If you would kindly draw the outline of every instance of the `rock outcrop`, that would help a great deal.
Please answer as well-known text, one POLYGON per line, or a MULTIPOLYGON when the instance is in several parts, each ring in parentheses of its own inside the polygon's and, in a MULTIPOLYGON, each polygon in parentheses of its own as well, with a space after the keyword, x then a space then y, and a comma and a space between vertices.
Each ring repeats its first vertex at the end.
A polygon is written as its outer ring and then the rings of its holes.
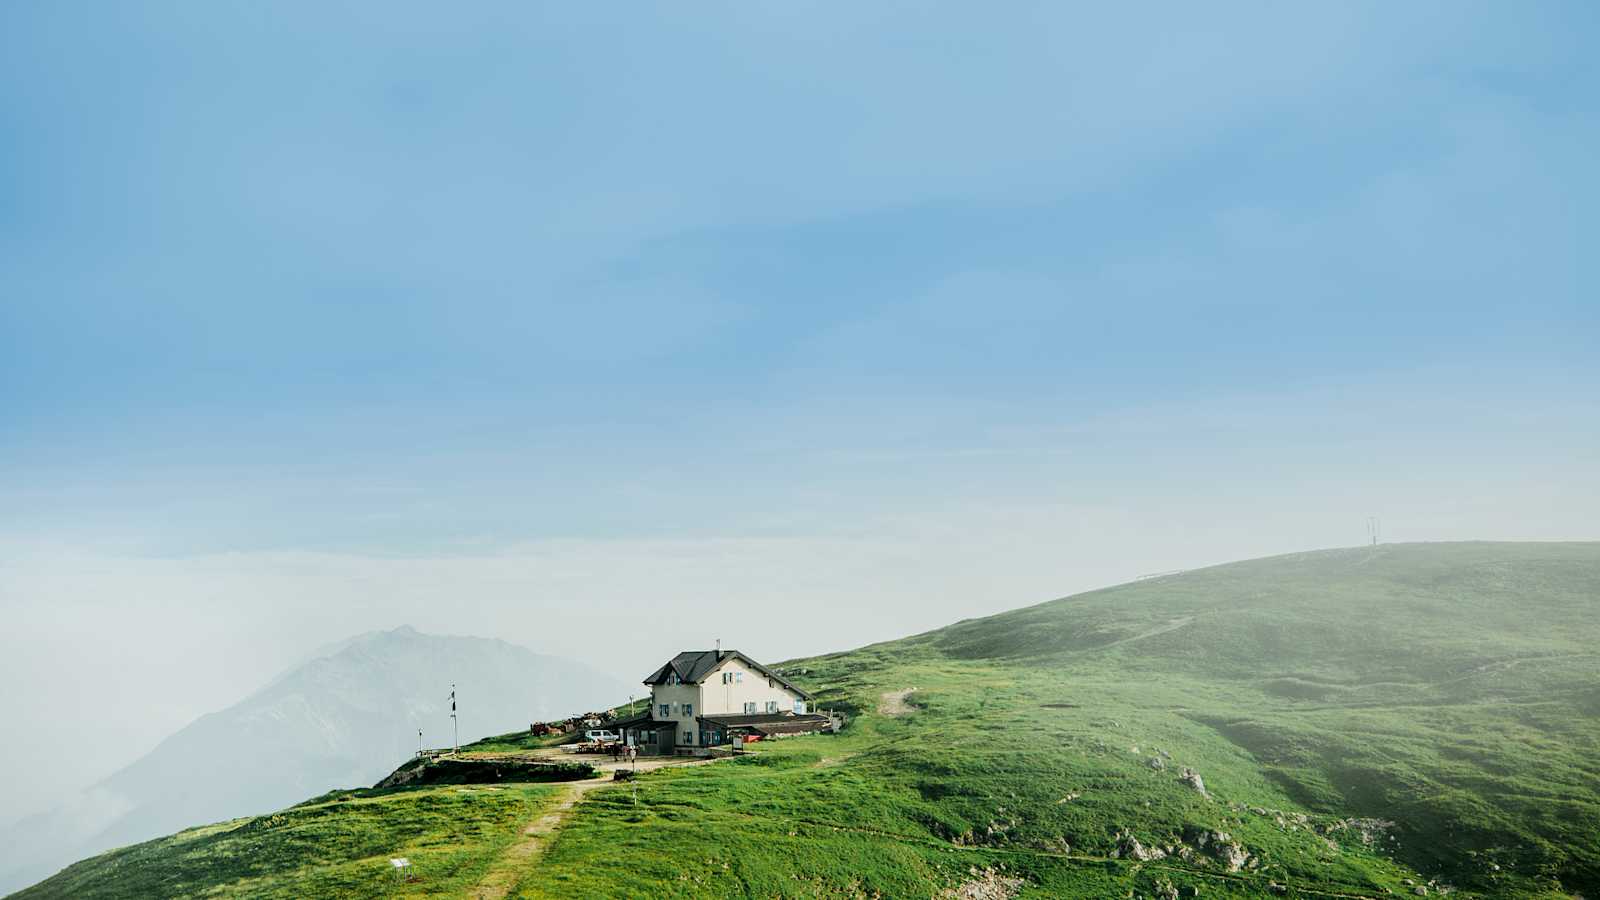
POLYGON ((1200 775, 1195 770, 1185 767, 1180 770, 1179 781, 1206 797, 1210 796, 1200 775))

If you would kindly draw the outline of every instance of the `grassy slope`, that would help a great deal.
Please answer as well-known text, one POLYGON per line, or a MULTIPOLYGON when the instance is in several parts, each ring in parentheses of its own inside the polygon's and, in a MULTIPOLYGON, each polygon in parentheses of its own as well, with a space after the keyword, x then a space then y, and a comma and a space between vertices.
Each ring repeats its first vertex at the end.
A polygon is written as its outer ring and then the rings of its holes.
POLYGON ((848 736, 787 741, 755 765, 718 766, 651 779, 635 798, 614 793, 593 798, 522 886, 527 894, 642 893, 652 881, 668 885, 660 894, 803 895, 828 891, 925 895, 975 866, 1009 866, 1041 893, 1153 892, 1160 880, 1204 886, 1204 896, 1260 894, 1270 879, 1310 892, 1411 893, 1403 879, 1438 879, 1468 893, 1566 896, 1555 879, 1588 893, 1600 887, 1600 581, 1600 544, 1447 544, 1320 552, 1235 564, 1086 594, 890 643, 789 665, 829 701, 870 711, 883 691, 915 685, 918 713, 897 720, 865 715, 848 736), (1122 827, 1147 844, 1172 845, 1193 825, 1229 832, 1263 862, 1229 879, 1217 865, 1105 862, 1122 827), (1395 828, 1373 848, 1336 822, 1354 815, 1394 820, 1395 828), (1174 777, 1183 765, 1200 772, 1215 800, 1205 800, 1174 777), (1155 747, 1172 755, 1164 772, 1148 767, 1155 747))
MULTIPOLYGON (((1600 544, 1446 544, 1329 551, 1229 565, 1098 591, 901 640, 784 666, 829 704, 861 712, 846 734, 779 741, 746 760, 648 774, 637 784, 592 793, 518 888, 526 896, 927 896, 989 867, 1027 879, 1024 895, 1152 895, 1165 884, 1201 886, 1204 897, 1261 895, 1271 880, 1289 886, 1291 896, 1411 894, 1405 879, 1448 882, 1463 894, 1553 896, 1600 890, 1600 618, 1600 544), (1258 860, 1234 874, 1213 861, 1110 859, 1122 828, 1146 844, 1179 849, 1198 828, 1226 831, 1258 860), (882 692, 914 686, 913 714, 890 718, 873 712, 882 692), (1371 846, 1339 822, 1354 815, 1395 821, 1371 846), (1210 799, 1179 782, 1181 766, 1203 775, 1210 799)), ((393 815, 355 821, 347 803, 339 833, 362 846, 245 843, 300 879, 346 870, 352 884, 370 880, 393 815)), ((118 854, 144 854, 181 871, 186 843, 213 833, 203 829, 87 861, 41 887, 60 895, 123 894, 118 854)), ((478 837, 462 836, 461 853, 509 840, 529 810, 510 811, 486 794, 468 796, 478 837)), ((465 866, 439 884, 465 889, 471 876, 465 866)), ((289 893, 287 881, 242 883, 289 893)))
POLYGON ((50 879, 12 896, 23 898, 238 896, 293 898, 318 897, 459 896, 468 891, 515 838, 519 827, 546 808, 562 786, 518 784, 511 785, 335 792, 278 813, 187 830, 176 835, 117 850, 75 864, 50 879), (400 885, 391 879, 387 859, 393 856, 408 856, 422 877, 414 884, 400 885))

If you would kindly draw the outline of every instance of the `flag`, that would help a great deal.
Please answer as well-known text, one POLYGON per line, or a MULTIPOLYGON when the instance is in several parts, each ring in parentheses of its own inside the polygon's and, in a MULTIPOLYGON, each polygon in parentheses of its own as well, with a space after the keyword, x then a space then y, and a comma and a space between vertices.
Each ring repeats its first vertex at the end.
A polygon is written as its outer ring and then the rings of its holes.
POLYGON ((454 715, 456 711, 456 701, 455 692, 453 689, 450 695, 450 701, 452 713, 454 715))

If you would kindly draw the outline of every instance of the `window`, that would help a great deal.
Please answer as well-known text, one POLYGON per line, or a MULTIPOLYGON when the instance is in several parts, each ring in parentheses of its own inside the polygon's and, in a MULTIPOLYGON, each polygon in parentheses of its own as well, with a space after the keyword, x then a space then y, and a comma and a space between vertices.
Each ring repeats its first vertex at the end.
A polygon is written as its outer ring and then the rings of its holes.
POLYGON ((692 730, 685 730, 683 733, 683 743, 687 745, 691 745, 694 743, 692 730))
POLYGON ((774 679, 768 678, 767 681, 767 685, 770 689, 775 687, 774 679))
POLYGON ((793 704, 793 709, 796 714, 806 714, 806 705, 804 700, 796 699, 793 704))
POLYGON ((685 703, 683 706, 683 715, 687 717, 689 716, 693 716, 693 703, 685 703))
POLYGON ((735 683, 742 683, 743 673, 737 671, 733 673, 735 683))
POLYGON ((774 700, 769 700, 766 704, 766 712, 771 713, 777 713, 779 706, 778 701, 774 700))
POLYGON ((669 704, 659 704, 659 717, 666 718, 670 716, 670 708, 669 704))
POLYGON ((757 711, 757 704, 754 702, 746 702, 744 705, 744 710, 745 714, 755 714, 757 711))
POLYGON ((723 672, 722 675, 722 683, 726 685, 732 683, 732 672, 723 672))

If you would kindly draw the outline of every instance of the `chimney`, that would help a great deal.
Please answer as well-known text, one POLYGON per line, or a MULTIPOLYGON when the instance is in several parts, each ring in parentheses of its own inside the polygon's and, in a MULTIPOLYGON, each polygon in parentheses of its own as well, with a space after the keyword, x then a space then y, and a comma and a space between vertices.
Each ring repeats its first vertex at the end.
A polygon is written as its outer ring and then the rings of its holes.
POLYGON ((721 641, 719 637, 715 642, 716 652, 717 655, 720 659, 721 651, 721 641))

